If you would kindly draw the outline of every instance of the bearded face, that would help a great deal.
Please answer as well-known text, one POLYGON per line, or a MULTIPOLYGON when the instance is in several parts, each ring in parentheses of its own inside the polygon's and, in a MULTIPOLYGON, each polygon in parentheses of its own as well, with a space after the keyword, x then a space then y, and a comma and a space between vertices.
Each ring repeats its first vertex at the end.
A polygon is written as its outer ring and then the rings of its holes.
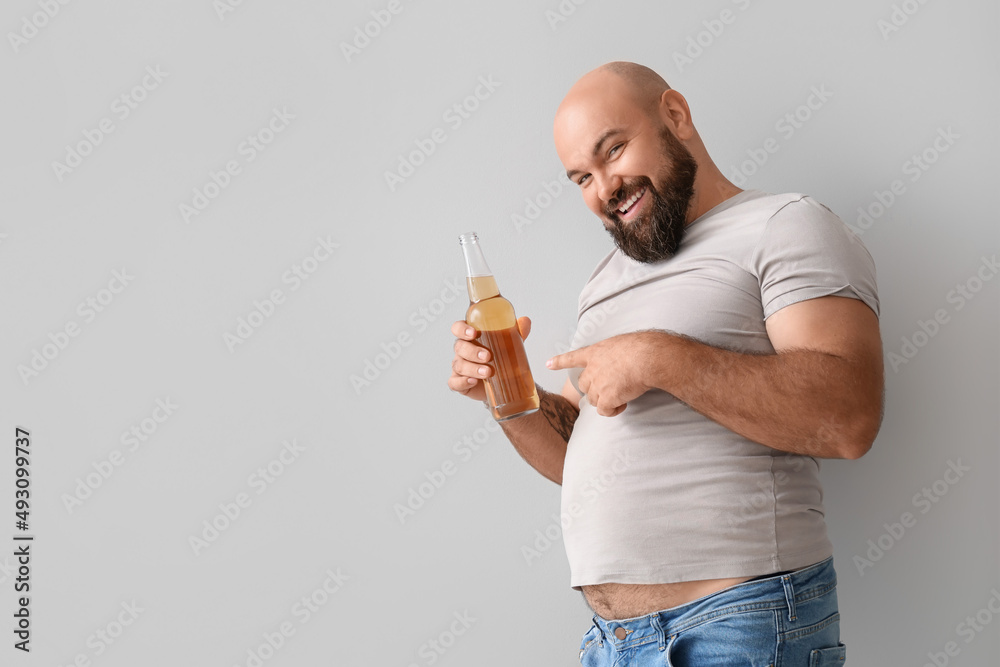
POLYGON ((605 227, 623 253, 637 261, 645 263, 655 262, 672 256, 678 249, 685 229, 686 217, 694 191, 697 164, 689 150, 664 126, 659 134, 664 162, 654 182, 647 176, 636 177, 625 181, 616 195, 608 201, 603 211, 605 227))

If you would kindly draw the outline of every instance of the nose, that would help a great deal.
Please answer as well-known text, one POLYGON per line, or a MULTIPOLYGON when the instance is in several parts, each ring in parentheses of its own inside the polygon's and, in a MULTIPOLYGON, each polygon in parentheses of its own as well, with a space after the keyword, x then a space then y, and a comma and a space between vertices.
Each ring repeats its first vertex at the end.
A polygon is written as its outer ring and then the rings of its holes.
POLYGON ((598 194, 602 202, 607 202, 618 194, 622 187, 623 183, 622 179, 618 176, 614 174, 606 174, 598 177, 598 194))

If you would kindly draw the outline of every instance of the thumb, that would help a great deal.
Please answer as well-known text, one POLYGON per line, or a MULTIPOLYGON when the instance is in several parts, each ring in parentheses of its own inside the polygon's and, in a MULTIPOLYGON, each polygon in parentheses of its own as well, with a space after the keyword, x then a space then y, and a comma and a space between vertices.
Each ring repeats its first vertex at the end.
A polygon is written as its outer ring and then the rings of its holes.
POLYGON ((517 323, 518 329, 522 339, 526 339, 530 332, 531 328, 531 322, 529 318, 525 316, 523 316, 517 319, 517 323))

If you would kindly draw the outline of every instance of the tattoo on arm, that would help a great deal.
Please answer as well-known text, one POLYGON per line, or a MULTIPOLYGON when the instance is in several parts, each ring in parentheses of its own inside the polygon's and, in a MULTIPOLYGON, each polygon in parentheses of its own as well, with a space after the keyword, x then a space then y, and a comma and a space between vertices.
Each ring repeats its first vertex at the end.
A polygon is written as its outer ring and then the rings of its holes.
POLYGON ((562 438, 568 442, 578 416, 580 412, 571 405, 567 399, 561 395, 542 391, 540 395, 540 409, 554 431, 562 438))

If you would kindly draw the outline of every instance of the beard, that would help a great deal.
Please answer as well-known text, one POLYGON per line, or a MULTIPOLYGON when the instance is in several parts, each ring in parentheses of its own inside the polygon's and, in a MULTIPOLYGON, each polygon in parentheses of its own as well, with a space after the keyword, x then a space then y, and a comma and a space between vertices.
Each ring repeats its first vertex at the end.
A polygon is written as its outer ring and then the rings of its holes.
POLYGON ((691 153, 665 126, 660 134, 662 148, 668 164, 657 174, 658 183, 654 184, 649 177, 643 176, 623 183, 617 197, 611 199, 605 207, 605 227, 619 249, 627 256, 639 262, 650 263, 671 257, 678 249, 685 230, 687 212, 694 193, 694 184, 697 171, 697 163, 691 153), (629 222, 623 222, 617 209, 634 194, 646 187, 650 200, 644 204, 645 211, 629 222))

